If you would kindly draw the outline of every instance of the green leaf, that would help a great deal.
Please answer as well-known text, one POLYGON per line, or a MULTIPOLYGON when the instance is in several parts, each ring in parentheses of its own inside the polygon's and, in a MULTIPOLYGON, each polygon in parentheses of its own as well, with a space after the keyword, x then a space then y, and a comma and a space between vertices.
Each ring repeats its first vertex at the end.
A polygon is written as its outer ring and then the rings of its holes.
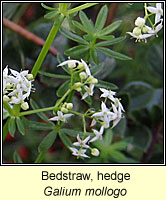
POLYGON ((16 126, 15 117, 11 117, 9 121, 8 127, 9 131, 9 133, 12 134, 10 135, 14 137, 14 134, 16 130, 16 126))
POLYGON ((163 64, 163 48, 161 46, 155 45, 157 46, 154 46, 150 48, 149 49, 148 53, 147 54, 147 61, 149 69, 159 76, 159 78, 160 76, 162 81, 163 79, 162 80, 163 74, 163 69, 164 71, 163 64))
POLYGON ((84 27, 88 32, 89 33, 94 33, 95 31, 92 21, 87 18, 86 14, 82 11, 80 11, 79 14, 80 19, 84 27))
POLYGON ((107 18, 108 13, 108 9, 106 5, 105 5, 101 8, 96 20, 95 27, 97 30, 101 30, 104 26, 107 18))
MULTIPOLYGON (((45 114, 42 112, 38 113, 36 113, 41 119, 49 123, 50 124, 54 125, 54 123, 50 121, 46 115, 47 114, 45 114)), ((30 98, 30 103, 31 107, 35 110, 35 109, 39 109, 39 107, 32 98, 31 100, 30 98)))
POLYGON ((10 115, 12 115, 12 110, 8 103, 3 101, 3 106, 5 110, 7 110, 10 115))
POLYGON ((87 45, 80 45, 76 46, 65 51, 65 54, 69 56, 76 57, 79 55, 84 53, 88 51, 89 50, 89 46, 87 45))
POLYGON ((142 125, 135 126, 130 128, 129 133, 131 137, 132 135, 133 139, 132 144, 137 147, 138 147, 145 152, 148 148, 150 145, 152 140, 152 136, 151 132, 149 128, 141 124, 142 125))
POLYGON ((137 163, 139 162, 131 158, 126 157, 123 153, 119 151, 114 150, 109 152, 111 159, 115 161, 115 162, 122 163, 137 163))
POLYGON ((60 32, 66 37, 72 40, 82 44, 88 45, 89 43, 81 37, 63 28, 60 28, 60 32))
POLYGON ((113 144, 110 145, 109 149, 112 150, 120 150, 118 151, 123 150, 124 150, 128 147, 128 143, 124 141, 120 141, 118 142, 117 142, 113 144))
POLYGON ((72 20, 73 25, 75 26, 82 31, 88 33, 87 29, 81 24, 78 22, 74 20, 72 20))
POLYGON ((99 80, 97 84, 96 85, 97 88, 104 88, 110 90, 115 90, 119 88, 114 84, 109 82, 99 80))
POLYGON ((97 47, 97 49, 107 55, 112 57, 116 59, 123 60, 132 60, 132 58, 120 53, 114 51, 107 48, 101 47, 97 47))
POLYGON ((116 21, 106 27, 100 31, 99 30, 98 35, 102 36, 107 35, 111 33, 117 29, 120 25, 122 22, 123 21, 119 20, 117 21, 116 21))
POLYGON ((128 93, 130 96, 131 97, 130 100, 129 110, 139 110, 137 109, 145 108, 150 102, 153 98, 154 94, 154 90, 150 84, 144 82, 138 81, 133 81, 135 82, 131 82, 124 87, 123 90, 123 91, 128 93))
POLYGON ((4 126, 3 127, 3 142, 4 142, 9 131, 8 128, 8 126, 10 118, 6 121, 6 122, 4 126))
POLYGON ((83 132, 71 129, 63 128, 62 130, 61 128, 61 133, 74 137, 75 137, 79 134, 82 134, 83 136, 83 132))
POLYGON ((23 163, 23 162, 20 156, 16 150, 13 155, 14 164, 15 163, 23 163))
POLYGON ((55 74, 43 71, 39 71, 38 73, 51 78, 62 79, 70 79, 70 76, 67 75, 55 74))
POLYGON ((9 117, 9 113, 7 112, 3 112, 3 120, 7 119, 9 117))
POLYGON ((60 11, 52 11, 44 15, 45 20, 46 19, 50 19, 54 18, 61 13, 58 12, 60 11))
POLYGON ((49 10, 57 10, 57 8, 50 7, 45 5, 46 4, 41 3, 41 6, 46 9, 49 10))
POLYGON ((70 81, 69 79, 68 81, 64 82, 58 89, 56 93, 58 97, 62 97, 67 91, 69 89, 70 81))
POLYGON ((97 35, 97 38, 104 40, 109 40, 115 38, 115 36, 114 35, 110 35, 104 36, 97 35))
POLYGON ((44 130, 42 131, 47 130, 52 130, 53 128, 54 127, 48 124, 34 121, 30 121, 29 119, 29 123, 28 128, 36 130, 44 130))
POLYGON ((95 45, 96 47, 109 46, 120 42, 124 40, 126 37, 117 37, 119 38, 114 38, 106 41, 100 42, 95 45))
POLYGON ((113 133, 115 136, 119 136, 123 138, 124 138, 125 133, 126 129, 126 122, 127 124, 126 119, 125 117, 121 119, 117 126, 116 126, 112 129, 113 133))
POLYGON ((16 121, 17 127, 19 131, 22 135, 25 135, 24 125, 20 117, 16 117, 16 121))
POLYGON ((92 60, 95 64, 98 64, 99 62, 98 55, 96 49, 92 48, 90 50, 90 56, 92 60))
POLYGON ((66 146, 69 148, 71 145, 72 147, 72 142, 71 141, 66 135, 65 133, 64 135, 64 133, 60 131, 59 134, 60 138, 65 145, 66 146))
POLYGON ((46 135, 39 145, 38 150, 40 152, 45 152, 51 147, 55 140, 57 136, 57 132, 56 134, 55 130, 52 131, 46 135))

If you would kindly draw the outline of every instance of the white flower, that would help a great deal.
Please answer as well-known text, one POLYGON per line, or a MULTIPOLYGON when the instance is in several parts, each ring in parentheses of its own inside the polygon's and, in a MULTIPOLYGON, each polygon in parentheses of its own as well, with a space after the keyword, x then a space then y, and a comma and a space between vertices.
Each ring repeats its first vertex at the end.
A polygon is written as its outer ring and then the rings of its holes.
POLYGON ((73 152, 71 153, 75 156, 88 158, 90 157, 85 154, 86 153, 86 149, 79 149, 79 150, 75 148, 71 147, 68 148, 73 152))
POLYGON ((81 60, 81 61, 83 64, 86 72, 88 76, 91 76, 91 73, 89 68, 85 61, 82 59, 81 60))
POLYGON ((110 90, 107 90, 103 88, 99 88, 103 93, 100 97, 108 98, 114 102, 115 102, 115 100, 114 95, 117 93, 110 90))
POLYGON ((96 125, 96 121, 97 120, 93 119, 90 126, 92 127, 92 126, 96 125))
POLYGON ((115 105, 118 109, 119 107, 124 113, 125 111, 119 99, 117 98, 115 98, 115 105))
POLYGON ((66 119, 72 116, 74 114, 64 114, 60 111, 57 112, 58 116, 57 116, 50 118, 50 120, 55 121, 61 121, 66 122, 66 119))
POLYGON ((68 65, 69 68, 75 68, 76 66, 76 64, 80 64, 81 62, 77 60, 68 60, 66 61, 65 61, 58 65, 57 67, 61 66, 68 65))
POLYGON ((138 17, 135 21, 135 25, 142 28, 145 24, 145 19, 140 17, 138 17))
POLYGON ((156 7, 152 7, 152 6, 147 7, 148 11, 152 13, 155 13, 155 24, 159 22, 161 17, 162 15, 163 17, 163 13, 162 4, 160 3, 156 3, 156 7))
POLYGON ((86 91, 82 97, 82 100, 89 96, 89 95, 92 96, 93 96, 94 91, 94 87, 95 85, 94 84, 90 84, 90 87, 89 87, 85 85, 84 88, 86 91))
POLYGON ((89 142, 93 142, 100 139, 101 141, 104 130, 104 126, 101 126, 100 131, 98 131, 94 129, 93 130, 93 131, 95 135, 96 136, 89 141, 89 142))
POLYGON ((140 42, 142 40, 146 42, 146 39, 154 35, 154 33, 150 34, 152 33, 144 34, 137 35, 132 32, 125 32, 127 33, 133 37, 134 38, 136 38, 136 43, 137 41, 140 42))
POLYGON ((121 108, 119 107, 118 106, 118 110, 114 104, 112 104, 113 111, 115 115, 115 118, 113 120, 113 124, 112 128, 116 126, 119 122, 121 120, 122 116, 121 108))
POLYGON ((73 144, 74 146, 78 146, 86 148, 90 148, 90 146, 85 144, 89 141, 90 137, 91 136, 89 136, 83 140, 81 140, 79 135, 78 133, 77 138, 78 142, 74 142, 73 144))
POLYGON ((161 19, 161 23, 160 23, 156 26, 155 27, 154 31, 152 28, 148 30, 148 33, 152 34, 157 35, 158 32, 163 28, 162 21, 161 19))
POLYGON ((7 65, 3 71, 3 93, 6 87, 8 74, 8 67, 7 65))
POLYGON ((101 107, 102 111, 101 109, 101 112, 98 112, 92 115, 92 117, 96 117, 103 121, 104 123, 104 127, 107 128, 109 127, 109 122, 115 118, 115 114, 112 112, 110 112, 110 111, 106 106, 104 102, 102 102, 101 107))

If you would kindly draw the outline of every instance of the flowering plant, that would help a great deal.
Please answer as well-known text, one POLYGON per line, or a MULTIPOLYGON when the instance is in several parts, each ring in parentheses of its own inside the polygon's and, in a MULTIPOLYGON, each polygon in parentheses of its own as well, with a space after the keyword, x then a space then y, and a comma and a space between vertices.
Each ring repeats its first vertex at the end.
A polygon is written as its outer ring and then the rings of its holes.
MULTIPOLYGON (((50 162, 48 155, 52 148, 56 148, 59 153, 65 144, 65 150, 72 162, 94 162, 99 159, 97 162, 120 162, 135 163, 139 162, 137 157, 132 152, 137 146, 132 136, 128 131, 126 136, 123 134, 127 128, 127 120, 134 122, 135 118, 133 112, 149 101, 152 89, 148 84, 136 83, 132 82, 118 90, 118 86, 111 81, 106 79, 111 71, 109 70, 115 65, 126 62, 130 65, 133 61, 127 51, 122 51, 116 47, 126 41, 126 33, 140 41, 155 35, 163 28, 162 21, 163 11, 161 3, 157 3, 153 6, 145 4, 145 17, 138 17, 135 21, 135 27, 132 32, 126 32, 119 35, 119 31, 123 25, 122 20, 115 20, 110 25, 106 25, 109 11, 107 5, 102 6, 98 13, 96 20, 92 22, 83 10, 88 8, 93 9, 99 3, 86 3, 73 8, 71 3, 59 3, 51 7, 41 3, 41 5, 45 12, 44 19, 48 22, 53 22, 52 28, 47 37, 42 49, 37 58, 29 65, 33 68, 27 70, 23 67, 20 71, 11 65, 5 65, 3 72, 3 116, 4 120, 3 133, 4 146, 9 134, 16 140, 21 137, 24 144, 27 138, 27 145, 30 137, 37 137, 34 144, 35 152, 30 162, 37 163, 46 162, 50 162), (66 50, 60 45, 59 50, 53 60, 52 64, 50 64, 48 52, 53 47, 54 41, 57 37, 57 44, 68 39, 75 43, 66 50), (143 89, 142 96, 145 94, 146 102, 140 97, 138 88, 143 89), (135 90, 139 100, 135 102, 135 90), (154 24, 150 18, 154 16, 154 24), (46 71, 48 66, 50 66, 50 70, 46 71), (39 138, 36 133, 41 133, 39 138), (69 57, 64 58, 63 54, 69 57), (75 18, 79 16, 79 21, 75 18), (151 26, 145 24, 149 22, 151 26), (112 44, 114 48, 109 48, 112 44), (144 91, 148 89, 148 94, 144 91), (18 133, 22 133, 20 137, 18 133)), ((22 163, 23 161, 17 150, 14 150, 13 159, 15 163, 22 163)), ((149 148, 149 137, 143 149, 142 155, 149 148)), ((51 162, 55 163, 57 159, 51 158, 51 162)), ((142 131, 148 132, 146 128, 142 131)))

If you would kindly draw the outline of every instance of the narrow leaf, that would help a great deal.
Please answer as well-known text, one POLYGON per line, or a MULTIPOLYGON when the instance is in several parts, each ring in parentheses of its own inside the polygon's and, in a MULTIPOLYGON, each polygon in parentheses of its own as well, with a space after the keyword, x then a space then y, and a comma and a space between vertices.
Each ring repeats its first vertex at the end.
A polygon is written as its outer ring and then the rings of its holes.
POLYGON ((83 11, 80 11, 79 14, 80 19, 83 25, 88 32, 89 33, 94 33, 95 31, 94 27, 92 23, 93 22, 89 20, 86 15, 83 11))
POLYGON ((99 62, 98 55, 96 49, 92 48, 94 49, 90 49, 90 56, 92 60, 95 64, 98 64, 99 62))
POLYGON ((115 38, 115 36, 114 35, 110 35, 102 36, 98 35, 97 38, 104 40, 109 40, 115 38))
POLYGON ((56 93, 58 97, 62 97, 67 91, 69 89, 69 85, 70 81, 69 79, 68 81, 64 82, 58 89, 56 93))
POLYGON ((6 121, 6 122, 4 126, 3 127, 3 142, 4 142, 9 131, 8 128, 8 126, 10 118, 6 121))
POLYGON ((104 5, 101 9, 98 15, 96 20, 95 27, 97 30, 101 30, 104 26, 107 18, 108 13, 108 9, 106 5, 104 5))
POLYGON ((22 135, 25 135, 24 125, 20 117, 16 117, 16 121, 17 127, 19 131, 22 135))
POLYGON ((46 19, 50 19, 54 18, 61 13, 57 12, 58 11, 52 11, 44 15, 45 20, 46 19))
MULTIPOLYGON (((46 115, 42 112, 38 113, 36 113, 41 119, 49 123, 50 124, 54 125, 55 124, 51 122, 46 115)), ((31 107, 35 110, 35 109, 39 109, 39 107, 32 98, 31 100, 30 98, 30 103, 31 107)))
POLYGON ((97 33, 102 36, 107 35, 111 33, 117 29, 120 25, 122 21, 121 20, 117 20, 119 21, 116 21, 106 27, 97 33))
POLYGON ((45 152, 51 147, 55 140, 57 136, 57 134, 54 130, 52 131, 46 135, 39 145, 38 150, 40 152, 45 152))
POLYGON ((29 119, 29 123, 28 128, 36 130, 44 130, 42 131, 47 130, 51 130, 53 127, 47 124, 39 122, 34 121, 30 121, 29 119))
POLYGON ((15 134, 16 128, 15 117, 11 117, 9 121, 8 127, 9 131, 9 133, 12 134, 10 135, 14 137, 14 132, 15 134))
POLYGON ((77 56, 86 52, 89 50, 89 46, 87 45, 79 45, 77 46, 76 46, 65 51, 65 54, 69 56, 77 57, 77 56))
POLYGON ((72 142, 71 141, 65 134, 60 131, 59 135, 60 137, 60 138, 65 145, 65 146, 69 147, 72 146, 72 142))
POLYGON ((119 38, 114 38, 106 41, 100 42, 95 45, 97 47, 109 46, 120 42, 122 41, 127 37, 117 37, 119 38))
POLYGON ((88 42, 81 37, 63 28, 61 28, 60 31, 64 36, 72 40, 82 44, 87 44, 85 45, 90 44, 88 42))
POLYGON ((111 90, 115 90, 119 88, 114 84, 109 82, 99 80, 97 84, 96 85, 97 88, 103 88, 111 90))
POLYGON ((82 134, 83 136, 83 132, 81 132, 76 130, 64 128, 62 130, 61 128, 61 133, 74 137, 75 137, 79 134, 82 134))
POLYGON ((74 26, 81 30, 82 31, 88 33, 87 29, 81 24, 78 22, 74 20, 72 22, 74 26))
POLYGON ((41 6, 46 9, 49 10, 56 10, 57 8, 50 7, 45 5, 46 4, 41 3, 41 6))
POLYGON ((16 150, 13 155, 14 164, 15 163, 23 163, 23 162, 20 156, 16 150))
POLYGON ((5 110, 7 110, 10 115, 12 114, 12 110, 8 103, 3 101, 3 106, 5 110))
POLYGON ((123 60, 132 60, 132 58, 118 52, 116 52, 110 49, 102 47, 98 47, 96 48, 105 54, 112 57, 116 59, 123 60))

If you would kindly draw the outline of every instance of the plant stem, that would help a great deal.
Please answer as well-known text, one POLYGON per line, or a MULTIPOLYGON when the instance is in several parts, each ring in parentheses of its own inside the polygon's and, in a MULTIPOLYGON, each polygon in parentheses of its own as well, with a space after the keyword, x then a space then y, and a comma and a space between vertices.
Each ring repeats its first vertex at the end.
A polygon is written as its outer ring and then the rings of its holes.
POLYGON ((60 101, 57 101, 56 105, 51 107, 44 108, 33 110, 23 112, 19 113, 18 117, 19 116, 21 116, 33 114, 41 112, 44 112, 52 110, 59 106, 66 97, 71 91, 70 88, 64 95, 61 99, 58 100, 60 101))
POLYGON ((45 153, 46 152, 40 152, 40 153, 36 159, 34 163, 41 163, 42 159, 43 160, 45 153))
POLYGON ((49 34, 43 47, 39 55, 33 68, 31 73, 33 74, 34 78, 35 78, 45 58, 52 43, 60 27, 60 26, 64 19, 64 16, 59 22, 58 24, 54 24, 49 34))
POLYGON ((68 10, 68 13, 69 15, 84 9, 88 8, 97 4, 99 3, 86 3, 82 5, 72 9, 68 10))

